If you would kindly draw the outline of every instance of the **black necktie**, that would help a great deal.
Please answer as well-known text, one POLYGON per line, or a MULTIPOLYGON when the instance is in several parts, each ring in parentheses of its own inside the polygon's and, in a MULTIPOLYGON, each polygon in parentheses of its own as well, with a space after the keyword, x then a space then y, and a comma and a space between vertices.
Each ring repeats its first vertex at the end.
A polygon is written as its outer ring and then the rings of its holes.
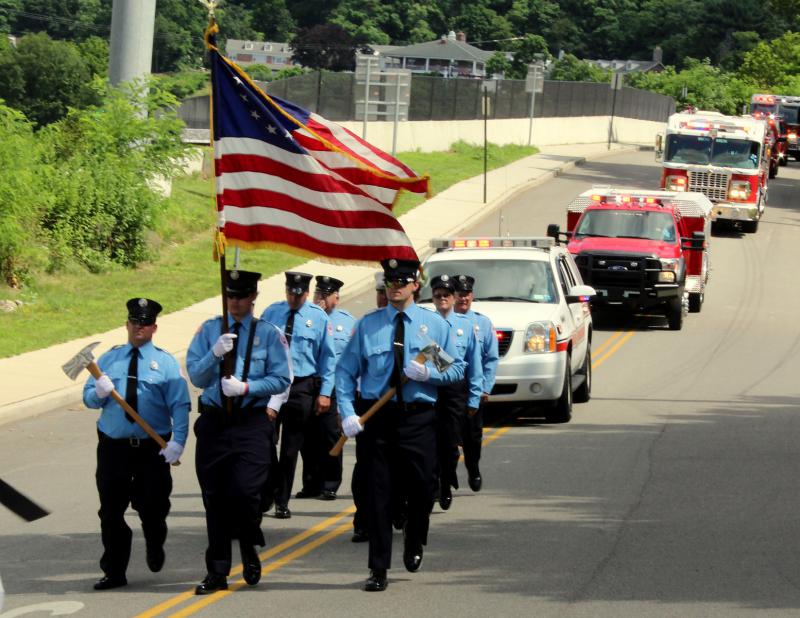
MULTIPOLYGON (((134 410, 138 412, 138 397, 137 393, 138 383, 138 362, 139 354, 138 349, 134 347, 131 351, 131 357, 128 369, 126 393, 125 400, 130 406, 134 410)), ((133 424, 134 420, 126 411, 125 416, 127 421, 133 424)))
POLYGON ((233 364, 232 373, 235 373, 236 369, 237 355, 237 351, 239 340, 239 333, 241 325, 242 324, 238 322, 234 322, 233 327, 233 332, 236 336, 233 340, 233 346, 231 352, 231 356, 233 364))
POLYGON ((284 334, 288 344, 290 344, 292 337, 294 320, 297 313, 297 309, 291 309, 285 325, 284 334))
POLYGON ((404 365, 404 324, 403 313, 398 313, 395 318, 395 325, 393 345, 394 365, 392 372, 391 385, 396 388, 396 401, 403 403, 402 388, 402 369, 404 365))

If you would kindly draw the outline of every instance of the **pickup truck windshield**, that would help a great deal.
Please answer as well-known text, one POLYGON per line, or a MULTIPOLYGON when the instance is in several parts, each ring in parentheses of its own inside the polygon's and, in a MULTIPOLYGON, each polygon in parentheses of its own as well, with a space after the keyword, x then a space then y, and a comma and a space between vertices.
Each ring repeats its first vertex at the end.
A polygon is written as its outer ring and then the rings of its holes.
POLYGON ((587 210, 580 220, 574 233, 575 238, 598 236, 616 238, 636 238, 655 241, 676 242, 676 233, 672 215, 665 212, 646 211, 604 210, 587 210))
MULTIPOLYGON (((503 259, 497 260, 479 260, 455 259, 451 261, 441 261, 429 262, 425 267, 425 275, 428 282, 437 275, 448 274, 452 276, 464 274, 475 278, 474 291, 474 301, 484 300, 518 302, 556 303, 558 298, 551 268, 548 261, 536 261, 503 259)), ((431 288, 426 284, 421 290, 420 297, 422 301, 431 301, 431 288)))
POLYGON ((751 141, 718 137, 671 134, 667 139, 665 158, 667 162, 692 164, 711 165, 734 168, 755 169, 759 166, 760 143, 751 141))

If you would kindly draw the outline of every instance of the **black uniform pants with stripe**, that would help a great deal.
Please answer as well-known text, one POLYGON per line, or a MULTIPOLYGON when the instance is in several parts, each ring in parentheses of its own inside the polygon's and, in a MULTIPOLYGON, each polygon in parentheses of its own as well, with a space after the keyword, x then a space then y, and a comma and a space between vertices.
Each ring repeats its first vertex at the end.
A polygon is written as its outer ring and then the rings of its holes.
POLYGON ((461 428, 462 445, 464 456, 464 463, 470 477, 478 476, 479 472, 479 463, 481 455, 483 431, 482 408, 479 408, 477 412, 472 416, 465 414, 462 419, 461 428))
MULTIPOLYGON (((331 403, 329 411, 322 414, 316 414, 312 420, 309 433, 305 438, 301 453, 303 464, 303 489, 311 493, 317 493, 322 490, 337 492, 342 482, 342 473, 343 457, 341 453, 335 457, 329 455, 329 451, 337 442, 341 433, 338 417, 335 390, 331 396, 331 403)), ((320 378, 314 378, 314 400, 318 396, 321 383, 320 378)))
POLYGON ((261 492, 266 482, 271 460, 270 443, 273 439, 274 425, 267 417, 265 410, 252 409, 233 416, 223 410, 219 413, 203 412, 195 423, 194 430, 197 440, 195 465, 206 514, 208 545, 206 552, 206 565, 208 572, 223 575, 229 574, 231 566, 231 541, 238 538, 241 545, 262 546, 266 543, 262 530, 261 492))
MULTIPOLYGON (((126 439, 113 439, 98 431, 96 481, 100 502, 99 516, 101 523, 101 537, 104 549, 100 562, 101 568, 106 575, 116 578, 125 575, 131 553, 132 531, 125 521, 124 515, 129 505, 138 513, 147 547, 154 549, 163 547, 167 534, 166 519, 170 509, 170 495, 173 488, 169 465, 159 453, 160 447, 153 439, 141 439, 136 446, 126 439)), ((162 436, 169 441, 170 435, 162 436)))
MULTIPOLYGON (((426 544, 436 482, 436 414, 432 405, 417 404, 413 410, 390 401, 365 424, 364 430, 359 437, 359 466, 366 479, 367 516, 369 535, 369 569, 391 569, 393 496, 402 495, 406 497, 408 506, 408 517, 405 530, 407 542, 426 544)), ((368 408, 372 401, 362 402, 368 408)))
POLYGON ((453 384, 439 387, 436 405, 437 423, 437 446, 439 466, 439 482, 441 487, 449 487, 458 488, 458 483, 456 471, 459 457, 459 444, 461 444, 462 427, 464 420, 467 416, 466 409, 468 397, 468 384, 463 380, 453 384))
POLYGON ((275 480, 275 503, 279 506, 287 507, 291 497, 298 457, 307 439, 315 430, 315 393, 313 376, 295 378, 291 386, 289 399, 281 408, 278 415, 278 421, 280 436, 280 446, 278 470, 275 480))

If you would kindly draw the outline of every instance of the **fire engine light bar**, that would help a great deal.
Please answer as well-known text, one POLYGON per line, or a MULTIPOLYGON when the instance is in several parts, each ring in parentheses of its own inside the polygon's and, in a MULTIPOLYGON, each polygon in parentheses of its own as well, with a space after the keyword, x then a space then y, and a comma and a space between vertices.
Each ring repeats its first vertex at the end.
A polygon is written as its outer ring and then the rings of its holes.
POLYGON ((753 102, 758 103, 774 104, 776 101, 775 95, 767 95, 757 94, 752 97, 753 102))
POLYGON ((554 246, 555 240, 550 237, 490 237, 486 238, 443 238, 431 239, 430 246, 435 249, 495 248, 499 247, 508 248, 524 248, 528 247, 547 248, 554 246))
POLYGON ((661 205, 661 201, 654 197, 631 195, 603 195, 595 194, 591 196, 592 201, 610 203, 608 202, 619 203, 633 203, 655 205, 661 205))

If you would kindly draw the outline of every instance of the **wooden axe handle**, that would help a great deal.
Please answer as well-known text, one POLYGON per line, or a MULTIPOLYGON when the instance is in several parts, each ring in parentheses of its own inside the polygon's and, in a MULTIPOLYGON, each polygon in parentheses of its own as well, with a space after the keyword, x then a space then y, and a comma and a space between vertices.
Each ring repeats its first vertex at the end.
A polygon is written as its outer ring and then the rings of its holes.
MULTIPOLYGON (((110 395, 134 420, 162 449, 166 447, 166 443, 162 437, 126 402, 116 390, 113 390, 110 395)), ((95 361, 92 361, 86 368, 96 380, 101 377, 102 372, 95 361)), ((177 466, 181 463, 177 461, 172 466, 177 466)))
MULTIPOLYGON (((359 422, 362 426, 381 408, 396 394, 396 387, 392 387, 363 414, 359 418, 359 422)), ((335 457, 339 455, 348 439, 346 435, 342 434, 336 444, 329 450, 329 455, 335 457)), ((422 363, 427 359, 423 353, 419 353, 414 360, 419 363, 422 363)), ((400 382, 404 384, 408 380, 403 375, 400 382)))

